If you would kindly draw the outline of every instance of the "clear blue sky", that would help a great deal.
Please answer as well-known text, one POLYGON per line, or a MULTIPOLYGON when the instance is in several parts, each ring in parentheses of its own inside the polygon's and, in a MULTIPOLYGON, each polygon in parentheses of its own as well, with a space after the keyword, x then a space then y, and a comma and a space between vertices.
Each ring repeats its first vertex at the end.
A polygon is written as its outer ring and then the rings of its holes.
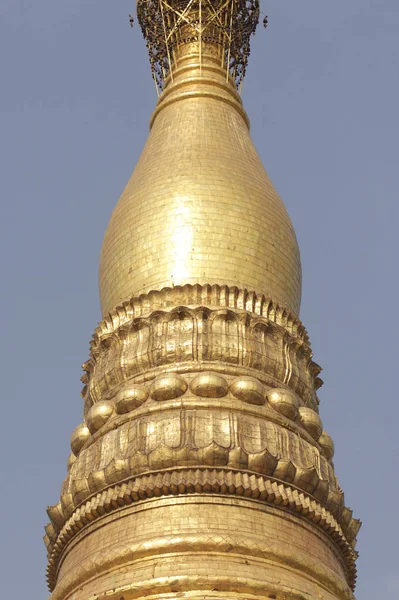
MULTIPOLYGON (((148 133, 148 123, 156 98, 140 29, 129 30, 127 15, 135 10, 135 0, 0 0, 1 88, 0 92, 1 292, 2 337, 0 362, 2 374, 1 497, 1 597, 37 600, 47 597, 44 576, 46 560, 42 539, 46 505, 56 503, 66 470, 70 433, 82 418, 80 365, 88 356, 88 341, 100 317, 97 286, 97 267, 103 233, 112 210, 136 162, 148 133)), ((321 415, 336 444, 336 469, 348 503, 364 522, 359 537, 359 564, 358 600, 399 597, 398 538, 398 349, 398 196, 399 0, 270 0, 261 7, 269 14, 270 26, 266 32, 259 27, 242 96, 251 120, 253 138, 263 161, 294 222, 301 250, 304 276, 301 318, 310 332, 315 360, 324 367, 325 385, 320 392, 321 415)))

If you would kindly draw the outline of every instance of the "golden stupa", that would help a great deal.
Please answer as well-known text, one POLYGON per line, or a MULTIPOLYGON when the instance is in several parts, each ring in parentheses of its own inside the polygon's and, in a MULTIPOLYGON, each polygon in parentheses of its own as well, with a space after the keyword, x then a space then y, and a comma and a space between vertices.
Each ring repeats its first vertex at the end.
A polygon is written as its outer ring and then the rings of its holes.
POLYGON ((249 123, 238 92, 247 66, 250 39, 259 20, 259 0, 138 0, 138 19, 149 50, 151 68, 160 97, 151 121, 150 135, 136 167, 112 215, 104 240, 100 263, 100 294, 103 318, 93 335, 89 359, 83 366, 84 420, 72 433, 70 460, 59 503, 49 508, 45 539, 49 558, 48 573, 51 600, 172 600, 184 598, 192 600, 354 600, 356 537, 360 523, 351 516, 333 470, 333 442, 323 428, 318 412, 319 366, 313 362, 307 333, 298 317, 301 293, 301 265, 295 233, 286 210, 263 167, 249 135, 249 123))

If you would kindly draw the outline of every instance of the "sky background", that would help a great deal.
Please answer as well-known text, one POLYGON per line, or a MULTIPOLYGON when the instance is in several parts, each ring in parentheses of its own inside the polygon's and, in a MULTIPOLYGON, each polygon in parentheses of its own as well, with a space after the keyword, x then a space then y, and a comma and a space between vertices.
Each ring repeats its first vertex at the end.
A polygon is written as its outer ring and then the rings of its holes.
MULTIPOLYGON (((148 122, 157 99, 140 30, 128 28, 128 13, 135 11, 135 0, 0 0, 0 193, 1 329, 0 362, 2 375, 1 494, 1 593, 4 598, 46 599, 45 571, 46 557, 42 539, 46 505, 56 503, 66 470, 70 434, 82 418, 80 366, 88 357, 89 340, 100 317, 97 281, 97 269, 102 238, 112 210, 129 177, 148 135, 148 122)), ((398 535, 398 332, 398 218, 399 0, 270 0, 261 6, 269 16, 269 30, 258 29, 243 90, 244 105, 251 119, 253 139, 264 164, 294 223, 301 251, 303 270, 303 295, 301 317, 310 334, 315 359, 323 368, 324 387, 320 391, 322 419, 336 446, 335 467, 348 504, 362 521, 357 599, 399 598, 398 535)))

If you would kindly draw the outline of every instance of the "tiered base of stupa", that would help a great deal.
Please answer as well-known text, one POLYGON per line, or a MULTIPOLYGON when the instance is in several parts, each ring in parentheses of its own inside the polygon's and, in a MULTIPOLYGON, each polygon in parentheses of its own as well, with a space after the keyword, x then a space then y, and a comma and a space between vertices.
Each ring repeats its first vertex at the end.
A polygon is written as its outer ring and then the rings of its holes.
POLYGON ((355 577, 355 539, 359 524, 345 506, 332 466, 333 443, 322 429, 315 390, 320 385, 319 368, 312 362, 307 334, 297 318, 265 297, 234 288, 198 285, 178 287, 135 298, 113 311, 98 327, 91 343, 91 357, 84 366, 85 421, 72 435, 72 453, 59 504, 48 509, 51 523, 47 528, 46 542, 49 553, 48 577, 53 600, 128 600, 139 598, 244 599, 351 600, 355 577))

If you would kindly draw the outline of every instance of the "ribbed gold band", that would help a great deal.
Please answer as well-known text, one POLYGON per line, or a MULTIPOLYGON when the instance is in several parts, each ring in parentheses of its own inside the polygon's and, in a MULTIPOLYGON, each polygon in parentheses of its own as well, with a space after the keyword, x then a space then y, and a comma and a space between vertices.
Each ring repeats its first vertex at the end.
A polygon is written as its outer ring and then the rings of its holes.
POLYGON ((300 515, 317 526, 337 545, 346 562, 346 569, 349 583, 353 588, 356 578, 355 560, 357 555, 333 515, 310 496, 293 487, 256 474, 222 469, 180 469, 143 475, 107 489, 103 492, 94 496, 78 508, 63 527, 52 550, 47 571, 49 585, 52 590, 56 583, 58 566, 65 547, 76 534, 86 526, 108 514, 136 502, 163 496, 190 494, 203 494, 232 495, 250 498, 276 506, 300 515))

